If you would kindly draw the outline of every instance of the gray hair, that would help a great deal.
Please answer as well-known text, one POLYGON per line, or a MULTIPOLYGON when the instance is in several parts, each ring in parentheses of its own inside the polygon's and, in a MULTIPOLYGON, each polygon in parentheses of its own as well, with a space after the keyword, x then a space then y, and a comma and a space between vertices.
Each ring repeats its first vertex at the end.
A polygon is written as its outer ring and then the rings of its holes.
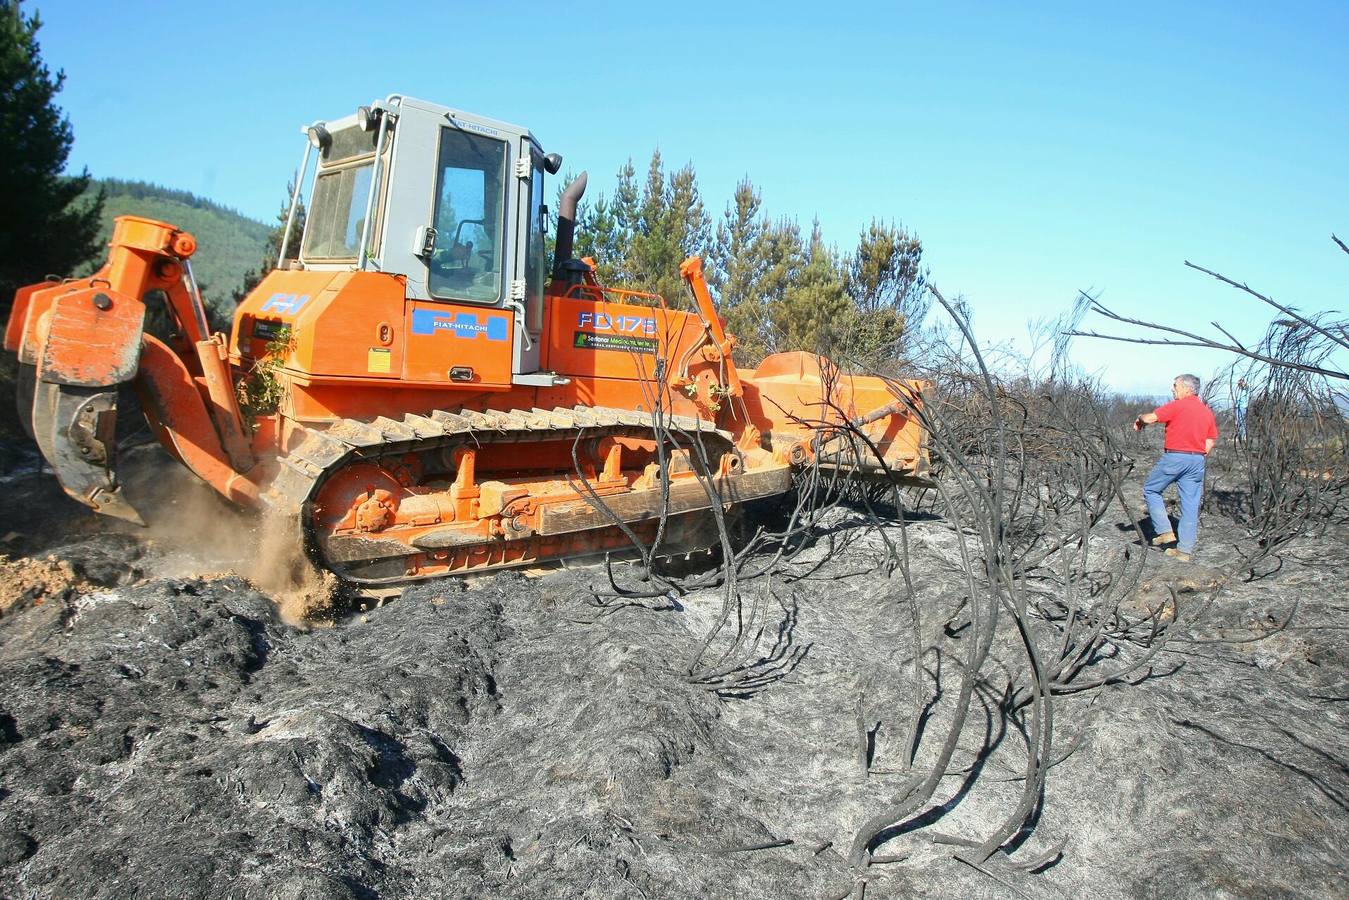
POLYGON ((1177 376, 1175 380, 1185 384, 1194 395, 1199 395, 1200 391, 1201 383, 1200 379, 1196 376, 1192 374, 1182 374, 1177 376))

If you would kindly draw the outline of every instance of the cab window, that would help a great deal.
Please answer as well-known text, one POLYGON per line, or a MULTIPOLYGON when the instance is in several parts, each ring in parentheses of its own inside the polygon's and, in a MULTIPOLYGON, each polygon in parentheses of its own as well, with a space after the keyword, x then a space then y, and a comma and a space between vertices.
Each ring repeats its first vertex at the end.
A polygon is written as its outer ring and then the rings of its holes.
POLYGON ((506 143, 458 129, 444 128, 440 140, 434 216, 436 243, 429 263, 428 282, 433 297, 474 302, 495 302, 501 298, 504 275, 503 211, 505 199, 506 143))
MULTIPOLYGON (((359 252, 374 166, 376 134, 352 125, 332 132, 329 142, 322 148, 308 212, 301 256, 305 259, 328 261, 355 261, 359 252)), ((371 229, 371 242, 377 244, 379 231, 371 229)), ((374 208, 378 216, 379 203, 377 198, 374 208)))
POLYGON ((365 221, 364 217, 373 169, 373 160, 333 170, 320 171, 315 182, 311 207, 308 217, 303 250, 304 258, 346 260, 356 258, 365 221))

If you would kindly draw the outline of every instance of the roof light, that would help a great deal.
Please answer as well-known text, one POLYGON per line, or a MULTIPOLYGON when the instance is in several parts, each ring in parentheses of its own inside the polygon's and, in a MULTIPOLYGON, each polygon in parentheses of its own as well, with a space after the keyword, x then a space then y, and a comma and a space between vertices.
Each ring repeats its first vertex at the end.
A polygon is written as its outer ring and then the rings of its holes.
POLYGON ((371 132, 377 127, 382 111, 381 109, 368 106, 360 106, 357 110, 356 115, 357 123, 360 129, 365 132, 371 132))

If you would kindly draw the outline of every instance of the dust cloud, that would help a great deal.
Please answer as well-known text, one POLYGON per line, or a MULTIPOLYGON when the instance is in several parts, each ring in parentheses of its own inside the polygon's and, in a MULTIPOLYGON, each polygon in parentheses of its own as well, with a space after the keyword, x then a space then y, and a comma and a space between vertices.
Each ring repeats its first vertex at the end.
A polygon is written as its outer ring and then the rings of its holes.
POLYGON ((305 554, 297 518, 280 512, 251 510, 235 507, 182 467, 155 466, 150 477, 128 487, 148 526, 142 533, 152 551, 143 564, 148 577, 188 578, 239 575, 275 601, 282 616, 289 624, 303 626, 331 619, 337 610, 338 580, 330 573, 319 571, 305 554))

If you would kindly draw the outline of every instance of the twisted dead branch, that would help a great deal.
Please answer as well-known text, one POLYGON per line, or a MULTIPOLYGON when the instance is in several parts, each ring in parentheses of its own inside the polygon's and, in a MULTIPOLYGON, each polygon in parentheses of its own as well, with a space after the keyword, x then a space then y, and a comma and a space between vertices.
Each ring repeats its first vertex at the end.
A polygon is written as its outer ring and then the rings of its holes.
POLYGON ((804 650, 793 641, 797 608, 791 587, 821 564, 807 549, 871 548, 870 576, 883 582, 886 607, 902 618, 908 646, 895 655, 909 671, 894 676, 911 689, 902 709, 878 714, 863 691, 856 699, 859 768, 902 777, 900 787, 876 799, 847 853, 856 874, 851 893, 861 896, 871 864, 901 864, 905 853, 893 843, 926 832, 957 848, 957 858, 981 870, 1036 871, 1054 863, 1064 846, 1028 846, 1044 811, 1049 772, 1081 745, 1082 730, 1064 740, 1057 710, 1062 698, 1148 677, 1156 656, 1189 620, 1175 594, 1153 609, 1135 612, 1128 607, 1146 563, 1142 532, 1120 535, 1097 526, 1114 510, 1133 521, 1122 488, 1134 465, 1116 441, 1117 429, 1102 415, 1103 400, 1095 386, 1056 370, 1046 379, 1010 378, 989 366, 962 306, 929 287, 953 324, 952 340, 935 341, 912 359, 912 374, 936 383, 939 390, 921 400, 897 378, 887 378, 897 411, 917 419, 928 434, 935 469, 930 483, 913 487, 891 472, 859 420, 852 419, 833 388, 841 372, 822 363, 826 398, 812 416, 797 421, 819 433, 812 461, 797 473, 797 489, 776 518, 744 530, 728 517, 717 493, 715 460, 702 437, 674 427, 668 386, 654 377, 646 389, 662 467, 674 451, 685 451, 713 506, 709 516, 718 538, 717 564, 691 574, 661 568, 666 515, 651 545, 633 539, 640 561, 636 567, 606 569, 610 590, 594 599, 604 610, 659 603, 658 609, 680 609, 680 598, 699 590, 718 589, 722 604, 693 656, 674 667, 681 676, 726 698, 750 698, 794 670, 804 650), (957 609, 942 622, 931 580, 915 577, 922 551, 912 543, 909 525, 919 507, 954 536, 954 553, 941 584, 958 595, 957 609), (955 802, 987 784, 1020 784, 1020 791, 999 822, 982 835, 934 835, 933 828, 955 802), (875 744, 876 723, 884 719, 901 739, 883 750, 875 744), (955 691, 943 684, 942 661, 954 663, 955 691), (840 534, 830 525, 849 516, 859 525, 840 534))
MULTIPOLYGON (((1144 564, 1143 540, 1107 540, 1095 528, 1111 507, 1127 511, 1121 487, 1132 466, 1114 442, 1113 431, 1099 413, 1100 402, 1088 385, 1054 379, 1038 384, 1014 383, 994 372, 976 342, 965 310, 930 285, 929 290, 954 323, 958 339, 929 349, 926 373, 944 388, 936 401, 912 410, 927 430, 935 462, 935 504, 958 539, 963 618, 957 630, 964 647, 957 694, 948 699, 943 735, 908 741, 900 769, 911 774, 897 792, 858 829, 849 856, 859 875, 853 896, 862 894, 866 870, 883 844, 936 823, 943 814, 938 792, 945 779, 962 774, 971 782, 1002 741, 986 743, 977 755, 979 766, 953 767, 953 756, 967 732, 967 719, 980 692, 993 698, 998 715, 1025 741, 1020 798, 999 825, 981 837, 956 839, 958 858, 983 871, 992 863, 1029 872, 1053 863, 1063 848, 1054 846, 1037 853, 1019 852, 1042 812, 1048 770, 1068 754, 1054 754, 1056 698, 1141 676, 1166 642, 1178 611, 1174 603, 1134 617, 1120 606, 1134 592, 1144 564), (1016 667, 992 657, 998 638, 1021 656, 1016 667)), ((915 609, 924 600, 913 592, 907 543, 899 542, 904 602, 915 609)), ((925 716, 936 689, 915 678, 916 688, 935 691, 914 706, 925 716)))

